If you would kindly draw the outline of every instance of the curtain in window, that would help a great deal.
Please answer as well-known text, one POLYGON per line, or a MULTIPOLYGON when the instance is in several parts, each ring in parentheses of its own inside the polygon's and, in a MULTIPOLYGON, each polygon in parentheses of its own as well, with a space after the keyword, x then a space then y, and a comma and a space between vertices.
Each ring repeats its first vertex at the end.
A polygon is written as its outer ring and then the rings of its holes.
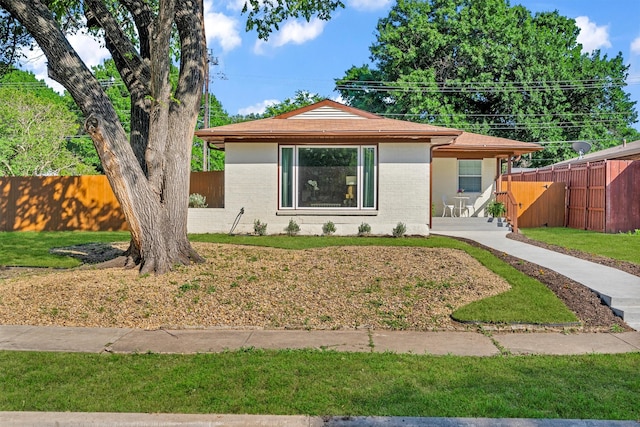
POLYGON ((363 208, 375 208, 375 149, 372 147, 365 147, 363 150, 363 208))
POLYGON ((281 149, 281 206, 291 208, 293 207, 293 147, 286 147, 281 149))

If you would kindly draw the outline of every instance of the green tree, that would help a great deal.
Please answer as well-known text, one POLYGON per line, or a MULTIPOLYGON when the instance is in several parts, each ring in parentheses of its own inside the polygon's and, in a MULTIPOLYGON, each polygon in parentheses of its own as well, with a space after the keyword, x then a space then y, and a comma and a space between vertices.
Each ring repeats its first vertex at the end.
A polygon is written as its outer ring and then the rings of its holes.
POLYGON ((32 40, 30 35, 18 21, 5 11, 0 9, 0 76, 12 70, 12 68, 22 56, 20 49, 29 45, 32 40))
MULTIPOLYGON (((132 239, 128 252, 127 266, 139 265, 140 272, 166 272, 175 266, 202 261, 189 242, 187 232, 189 173, 193 135, 201 102, 205 71, 206 47, 202 0, 160 0, 156 1, 132 0, 64 0, 49 2, 38 0, 0 0, 0 5, 29 32, 47 57, 49 76, 65 87, 86 118, 85 130, 91 136, 110 184, 121 206, 131 232, 132 239), (105 89, 68 42, 66 29, 84 22, 96 34, 104 36, 104 42, 131 96, 130 133, 126 131, 105 89), (179 74, 174 86, 170 80, 171 63, 179 63, 179 74)), ((266 38, 274 27, 287 18, 303 16, 308 20, 316 12, 322 19, 328 19, 331 11, 342 4, 328 0, 314 0, 263 2, 251 0, 244 8, 248 13, 248 28, 256 28, 261 37, 266 38)))
POLYGON ((85 165, 89 166, 89 168, 82 167, 66 174, 77 174, 86 173, 91 174, 102 171, 99 158, 91 140, 85 133, 81 131, 81 125, 84 119, 73 102, 69 99, 68 95, 62 96, 46 85, 45 81, 36 79, 33 73, 15 69, 12 70, 0 78, 0 85, 5 88, 14 88, 20 90, 19 94, 29 92, 45 102, 57 105, 59 108, 67 110, 74 113, 76 117, 76 133, 65 135, 66 143, 66 148, 85 165))
POLYGON ((375 41, 370 48, 373 66, 352 67, 336 84, 342 95, 351 105, 379 113, 405 116, 410 119, 530 142, 559 142, 545 145, 546 149, 533 155, 533 164, 540 166, 575 155, 568 141, 593 140, 597 149, 620 144, 623 138, 634 139, 640 136, 631 126, 639 117, 625 89, 628 71, 621 54, 611 59, 597 51, 590 54, 581 53, 581 45, 577 43, 578 28, 573 20, 553 12, 533 14, 521 5, 511 6, 507 0, 399 0, 387 16, 378 22, 375 41))
POLYGON ((0 90, 0 175, 11 176, 52 175, 75 175, 96 173, 92 167, 83 163, 78 157, 67 148, 68 135, 75 135, 78 128, 76 116, 60 102, 54 102, 31 91, 26 91, 21 87, 1 85, 0 90))
POLYGON ((317 94, 313 94, 308 91, 298 90, 295 94, 294 98, 288 98, 278 104, 274 104, 267 107, 262 117, 271 117, 286 113, 324 100, 327 97, 323 97, 317 94))
MULTIPOLYGON (((198 120, 198 126, 201 127, 208 121, 210 127, 215 127, 231 123, 232 121, 228 114, 218 99, 213 94, 209 94, 209 106, 208 111, 209 115, 208 120, 205 121, 204 116, 207 111, 205 104, 206 100, 203 99, 203 103, 198 120)), ((203 171, 203 145, 204 143, 201 139, 194 137, 191 161, 191 171, 203 171)), ((219 171, 224 169, 224 152, 219 150, 208 149, 208 170, 219 171)))

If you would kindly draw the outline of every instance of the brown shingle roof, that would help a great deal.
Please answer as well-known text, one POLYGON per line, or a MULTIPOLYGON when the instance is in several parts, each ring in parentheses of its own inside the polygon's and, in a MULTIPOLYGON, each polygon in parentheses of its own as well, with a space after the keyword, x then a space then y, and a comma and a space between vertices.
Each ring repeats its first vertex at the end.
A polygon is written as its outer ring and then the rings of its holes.
POLYGON ((337 142, 362 139, 367 139, 372 142, 387 141, 401 142, 421 140, 444 145, 437 148, 438 153, 450 155, 462 152, 488 152, 493 156, 503 154, 522 154, 542 149, 536 144, 527 143, 465 132, 455 129, 386 118, 329 100, 325 100, 318 103, 271 118, 221 126, 197 131, 195 135, 220 148, 227 142, 258 142, 293 139, 300 141, 325 141, 329 139, 337 142))
POLYGON ((308 139, 318 138, 323 139, 328 137, 337 138, 359 138, 366 137, 380 139, 425 139, 445 137, 449 141, 463 132, 457 130, 424 124, 403 121, 385 118, 331 101, 326 100, 311 106, 275 117, 246 122, 227 125, 197 131, 195 135, 209 142, 239 141, 254 142, 279 138, 303 138, 308 139), (327 107, 333 109, 325 114, 325 119, 317 116, 306 118, 305 113, 327 107))
POLYGON ((520 155, 541 150, 544 148, 537 144, 524 142, 503 138, 484 135, 467 132, 463 132, 452 144, 435 148, 435 155, 442 157, 445 153, 447 157, 456 154, 477 152, 488 153, 494 153, 490 156, 513 155, 520 155))

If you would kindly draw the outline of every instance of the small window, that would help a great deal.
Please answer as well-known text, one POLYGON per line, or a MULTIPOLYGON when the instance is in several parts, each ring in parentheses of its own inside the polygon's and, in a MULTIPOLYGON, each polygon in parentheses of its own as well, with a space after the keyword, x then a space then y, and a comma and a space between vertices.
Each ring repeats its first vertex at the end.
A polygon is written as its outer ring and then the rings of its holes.
POLYGON ((337 208, 374 209, 376 205, 376 148, 372 146, 335 146, 331 147, 313 146, 280 146, 280 208, 307 209, 337 208))
POLYGON ((480 193, 482 190, 482 160, 458 160, 458 188, 463 190, 466 192, 473 192, 480 193))

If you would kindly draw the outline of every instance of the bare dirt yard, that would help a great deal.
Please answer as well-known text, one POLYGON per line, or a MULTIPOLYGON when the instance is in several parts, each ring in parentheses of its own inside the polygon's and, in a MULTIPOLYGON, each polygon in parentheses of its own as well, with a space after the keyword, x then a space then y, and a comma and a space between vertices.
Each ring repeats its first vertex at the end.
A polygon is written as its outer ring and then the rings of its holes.
MULTIPOLYGON (((206 258, 206 263, 182 268, 162 276, 139 276, 137 271, 91 264, 120 256, 124 248, 119 245, 87 245, 63 250, 89 263, 82 267, 68 270, 9 269, 0 271, 0 324, 16 324, 101 327, 162 328, 195 328, 210 327, 233 328, 349 329, 358 328, 422 330, 463 329, 472 327, 454 322, 450 317, 455 308, 505 291, 510 287, 506 281, 488 270, 462 251, 440 248, 386 247, 336 247, 295 251, 281 249, 202 243, 194 243, 195 248, 206 258)), ((578 315, 587 330, 610 330, 615 325, 624 329, 629 328, 605 306, 594 293, 574 282, 534 265, 496 253, 502 259, 546 284, 578 315)))

